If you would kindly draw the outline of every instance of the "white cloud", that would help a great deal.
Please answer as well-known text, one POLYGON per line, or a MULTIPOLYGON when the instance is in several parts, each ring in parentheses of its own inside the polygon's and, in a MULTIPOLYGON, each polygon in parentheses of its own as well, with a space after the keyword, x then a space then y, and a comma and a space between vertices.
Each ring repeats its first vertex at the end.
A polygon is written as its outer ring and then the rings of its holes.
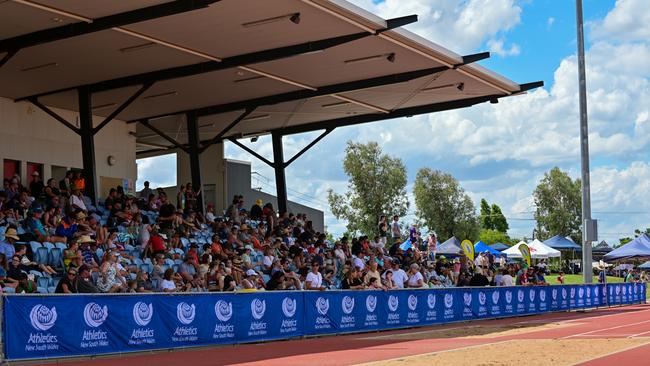
POLYGON ((516 44, 512 44, 509 49, 505 48, 503 39, 492 39, 487 42, 488 48, 490 52, 494 53, 501 57, 515 56, 520 54, 520 47, 516 44))
POLYGON ((648 10, 648 4, 647 0, 618 0, 613 10, 609 12, 603 20, 593 23, 593 36, 597 38, 615 39, 622 41, 636 41, 647 42, 650 37, 650 13, 648 10))
POLYGON ((521 7, 513 0, 470 0, 461 2, 453 1, 409 0, 387 0, 377 3, 370 0, 351 0, 351 2, 385 18, 392 18, 407 15, 416 14, 420 17, 418 22, 406 28, 434 42, 451 48, 456 52, 465 53, 476 50, 486 41, 502 33, 511 29, 520 23, 521 7))
POLYGON ((555 18, 553 17, 549 17, 547 20, 547 25, 549 28, 552 27, 555 22, 555 18))

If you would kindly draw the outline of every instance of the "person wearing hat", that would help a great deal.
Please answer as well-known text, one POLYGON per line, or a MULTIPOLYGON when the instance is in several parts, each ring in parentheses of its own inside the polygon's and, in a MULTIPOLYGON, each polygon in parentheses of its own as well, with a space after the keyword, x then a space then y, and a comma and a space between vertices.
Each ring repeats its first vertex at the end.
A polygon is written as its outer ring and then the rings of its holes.
POLYGON ((252 269, 248 269, 245 273, 246 277, 242 280, 242 287, 246 290, 256 290, 257 288, 256 283, 257 277, 257 273, 252 269))
POLYGON ((92 281, 91 275, 91 271, 89 267, 85 265, 83 265, 78 268, 77 272, 78 272, 77 276, 75 280, 76 289, 78 293, 97 293, 100 291, 97 287, 92 281))
POLYGON ((55 236, 50 236, 43 224, 41 220, 44 211, 42 206, 38 203, 33 203, 28 214, 27 222, 27 226, 32 234, 36 237, 38 242, 67 242, 67 238, 63 237, 55 236))
POLYGON ((7 258, 11 259, 14 255, 16 250, 14 244, 16 241, 20 240, 17 233, 16 228, 11 227, 6 230, 4 235, 5 239, 2 241, 0 241, 0 253, 4 254, 7 258))
POLYGON ((256 203, 251 207, 250 212, 250 216, 251 220, 261 220, 262 218, 263 212, 263 208, 262 210, 263 203, 262 199, 258 199, 254 202, 256 203))
POLYGON ((34 171, 31 175, 32 176, 32 180, 29 185, 29 190, 31 194, 32 197, 36 197, 36 198, 40 197, 43 192, 44 186, 44 184, 40 177, 40 175, 38 171, 34 171))
POLYGON ((82 191, 76 186, 73 189, 71 197, 70 195, 70 200, 69 202, 72 209, 72 210, 76 212, 81 211, 86 212, 88 211, 83 199, 82 191))

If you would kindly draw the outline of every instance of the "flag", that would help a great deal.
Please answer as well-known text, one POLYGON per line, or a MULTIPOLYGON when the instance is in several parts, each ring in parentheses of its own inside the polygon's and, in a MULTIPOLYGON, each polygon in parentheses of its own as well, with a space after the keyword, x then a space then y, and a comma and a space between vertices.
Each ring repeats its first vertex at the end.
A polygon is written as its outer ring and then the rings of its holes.
POLYGON ((531 264, 531 254, 530 249, 528 246, 528 245, 521 243, 518 248, 520 252, 522 255, 522 257, 528 266, 532 265, 531 264))
POLYGON ((472 263, 474 260, 475 255, 474 250, 474 246, 471 241, 467 240, 462 241, 461 243, 461 247, 464 253, 469 259, 472 263))
POLYGON ((400 249, 403 249, 401 250, 406 251, 412 247, 410 238, 400 244, 400 249))

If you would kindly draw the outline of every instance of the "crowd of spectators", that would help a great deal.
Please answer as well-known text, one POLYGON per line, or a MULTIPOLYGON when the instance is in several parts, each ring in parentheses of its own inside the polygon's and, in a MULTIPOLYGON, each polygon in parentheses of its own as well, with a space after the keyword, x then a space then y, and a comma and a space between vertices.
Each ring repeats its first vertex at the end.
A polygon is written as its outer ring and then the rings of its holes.
POLYGON ((181 187, 173 203, 162 189, 152 190, 146 181, 144 189, 136 195, 127 195, 121 187, 112 188, 105 200, 95 207, 83 194, 85 183, 80 173, 70 171, 61 182, 51 179, 43 185, 37 172, 25 186, 17 176, 4 182, 0 195, 0 227, 4 232, 4 240, 0 244, 0 284, 6 292, 53 292, 57 293, 223 291, 360 289, 383 289, 545 284, 545 268, 506 263, 488 253, 478 253, 473 263, 461 252, 453 259, 436 255, 437 238, 433 234, 424 239, 415 226, 404 231, 395 215, 390 223, 385 216, 379 218, 376 235, 328 240, 325 234, 315 230, 305 214, 277 213, 272 204, 257 200, 247 207, 244 196, 235 196, 226 211, 217 213, 209 203, 205 215, 198 209, 200 190, 195 190, 190 183, 181 187))

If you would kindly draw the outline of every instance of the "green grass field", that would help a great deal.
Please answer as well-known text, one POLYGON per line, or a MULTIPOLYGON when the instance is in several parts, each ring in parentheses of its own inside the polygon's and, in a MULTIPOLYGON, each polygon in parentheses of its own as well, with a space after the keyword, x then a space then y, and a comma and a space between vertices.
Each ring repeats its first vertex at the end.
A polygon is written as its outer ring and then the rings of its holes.
MULTIPOLYGON (((583 284, 584 282, 583 278, 581 274, 565 274, 565 284, 583 284)), ((545 277, 547 282, 553 285, 557 285, 560 283, 557 281, 558 273, 553 273, 545 277)), ((623 278, 617 277, 607 276, 607 283, 619 283, 623 282, 623 278)), ((594 275, 594 282, 597 282, 597 277, 594 275)))

